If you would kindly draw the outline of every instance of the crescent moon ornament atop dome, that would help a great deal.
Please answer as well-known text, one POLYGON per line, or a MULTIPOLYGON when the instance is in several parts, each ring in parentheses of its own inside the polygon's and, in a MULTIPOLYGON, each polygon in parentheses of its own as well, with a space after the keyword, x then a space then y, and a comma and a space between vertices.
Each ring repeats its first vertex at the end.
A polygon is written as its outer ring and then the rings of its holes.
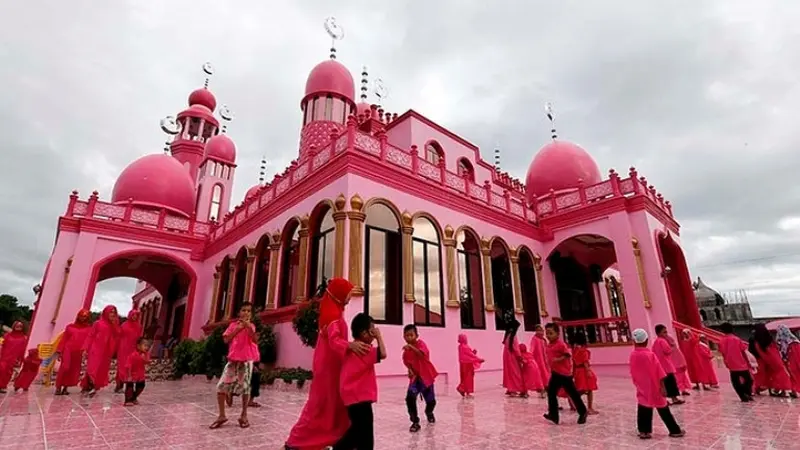
POLYGON ((213 65, 209 62, 205 62, 202 66, 202 71, 208 75, 213 75, 214 71, 213 65))
POLYGON ((335 17, 331 16, 325 19, 324 24, 325 29, 329 36, 335 41, 340 40, 344 38, 344 29, 337 22, 335 17))
POLYGON ((234 119, 234 115, 230 108, 226 105, 222 105, 219 111, 219 114, 222 119, 226 121, 230 121, 234 119))
POLYGON ((181 126, 174 116, 168 116, 160 120, 160 124, 161 128, 166 134, 173 135, 179 134, 181 130, 181 126))
POLYGON ((376 78, 373 84, 373 92, 380 102, 388 97, 389 93, 388 89, 383 82, 382 78, 376 78))

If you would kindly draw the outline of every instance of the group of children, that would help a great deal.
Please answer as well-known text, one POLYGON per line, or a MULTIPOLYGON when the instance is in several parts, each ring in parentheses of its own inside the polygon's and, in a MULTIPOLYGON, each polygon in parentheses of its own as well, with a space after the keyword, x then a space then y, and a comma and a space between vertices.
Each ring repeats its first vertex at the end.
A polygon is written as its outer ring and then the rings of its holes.
POLYGON ((15 369, 21 366, 13 385, 14 391, 22 390, 27 392, 30 386, 35 379, 39 372, 39 368, 42 362, 38 354, 38 349, 29 349, 26 357, 25 352, 25 348, 27 341, 24 323, 20 321, 15 321, 12 325, 11 330, 3 336, 3 344, 0 350, 0 394, 7 393, 7 388, 13 377, 15 369))

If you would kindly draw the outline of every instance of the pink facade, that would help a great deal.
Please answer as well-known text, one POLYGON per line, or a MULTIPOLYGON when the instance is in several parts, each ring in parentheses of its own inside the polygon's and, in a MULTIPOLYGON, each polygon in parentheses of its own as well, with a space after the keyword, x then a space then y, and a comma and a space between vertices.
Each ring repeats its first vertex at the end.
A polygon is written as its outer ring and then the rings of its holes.
POLYGON ((580 331, 588 336, 595 365, 613 369, 625 364, 631 347, 630 330, 640 327, 650 330, 658 323, 677 328, 701 327, 671 205, 633 169, 624 174, 611 171, 606 179, 599 178, 597 165, 585 150, 565 141, 553 140, 533 160, 526 179, 536 192, 482 160, 478 147, 412 110, 398 116, 375 106, 355 105, 352 75, 333 59, 316 66, 309 77, 298 118, 303 124, 297 160, 267 184, 252 187, 239 205, 229 210, 236 155, 234 143, 220 132, 213 114, 217 102, 206 89, 192 92, 189 108, 177 116, 182 128, 172 144, 172 155, 150 159, 124 171, 114 188, 126 194, 106 203, 95 194, 82 201, 75 192, 58 224, 57 238, 36 305, 31 343, 51 342, 81 307, 91 305, 96 282, 121 275, 140 279, 133 301, 142 309, 145 328, 152 324, 157 339, 198 337, 234 317, 239 304, 251 300, 279 335, 279 366, 310 366, 311 349, 302 347, 290 324, 299 303, 306 300, 323 278, 345 276, 357 287, 346 317, 366 310, 381 323, 390 355, 377 369, 382 377, 405 376, 400 356, 403 325, 416 322, 444 379, 454 380, 458 371, 457 336, 463 332, 485 361, 482 372, 501 369, 502 312, 511 310, 524 325, 518 338, 527 343, 536 323, 561 322, 566 339, 580 331), (147 180, 157 174, 162 184, 178 186, 165 196, 147 180), (175 173, 174 157, 186 171, 175 173))

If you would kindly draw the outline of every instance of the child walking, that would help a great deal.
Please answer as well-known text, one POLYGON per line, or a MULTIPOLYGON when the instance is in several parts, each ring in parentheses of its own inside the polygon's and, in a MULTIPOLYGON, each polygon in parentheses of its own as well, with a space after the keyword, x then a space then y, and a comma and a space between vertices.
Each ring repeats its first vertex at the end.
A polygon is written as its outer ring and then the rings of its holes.
POLYGON ((458 350, 460 370, 460 383, 455 389, 464 397, 472 396, 474 393, 474 380, 475 372, 485 360, 477 356, 477 351, 471 348, 468 344, 467 336, 464 334, 459 334, 458 339, 458 350))
POLYGON ((548 323, 545 328, 545 332, 548 343, 546 351, 547 357, 551 371, 550 380, 547 388, 548 406, 548 411, 543 417, 555 424, 559 423, 558 391, 563 388, 578 412, 578 424, 586 424, 587 416, 587 409, 576 388, 572 377, 573 373, 572 360, 569 349, 560 337, 560 327, 554 323, 548 323))
POLYGON ((672 359, 672 354, 673 350, 670 342, 667 328, 662 324, 658 324, 655 328, 657 338, 653 344, 652 350, 659 362, 665 374, 664 381, 666 396, 672 399, 672 405, 679 405, 685 403, 680 397, 680 392, 675 374, 675 368, 672 359))
POLYGON ((226 401, 231 395, 242 395, 242 411, 238 423, 241 428, 246 428, 250 426, 247 414, 251 385, 251 380, 254 362, 260 359, 259 350, 257 344, 258 339, 255 326, 252 322, 252 304, 246 301, 240 308, 238 320, 231 323, 223 334, 223 339, 229 346, 227 362, 217 387, 218 418, 208 427, 215 430, 228 422, 225 412, 226 401))
POLYGON ((574 343, 573 350, 574 378, 576 388, 578 392, 587 396, 587 400, 588 414, 593 415, 598 413, 593 407, 593 392, 598 389, 597 377, 590 367, 590 362, 591 354, 587 347, 587 339, 584 333, 580 331, 575 334, 573 339, 574 343))
POLYGON ((417 397, 422 396, 426 404, 425 413, 428 423, 435 423, 434 411, 436 404, 434 388, 434 382, 438 374, 430 359, 430 353, 426 344, 419 337, 416 325, 410 324, 404 327, 404 338, 406 343, 402 357, 404 365, 408 368, 410 381, 406 397, 406 403, 411 423, 410 432, 416 432, 421 429, 417 406, 417 397))
MULTIPOLYGON (((547 344, 544 328, 541 324, 536 324, 534 335, 531 339, 530 344, 530 351, 538 367, 543 385, 546 387, 549 381, 550 371, 546 361, 545 349, 547 344)), ((542 399, 546 396, 546 390, 543 390, 541 394, 542 399)))
POLYGON ((35 348, 29 350, 27 355, 23 362, 22 368, 14 383, 15 392, 21 389, 26 393, 29 389, 31 384, 35 380, 39 373, 42 360, 39 356, 37 348, 35 348))
POLYGON ((700 358, 700 373, 701 381, 706 388, 719 389, 719 384, 718 379, 714 365, 714 357, 709 345, 707 337, 703 334, 699 334, 699 340, 698 347, 700 358))
POLYGON ((739 338, 733 334, 733 328, 732 324, 726 322, 719 327, 725 335, 720 342, 719 349, 723 356, 723 360, 730 373, 731 383, 734 390, 737 394, 742 402, 749 402, 753 401, 753 379, 751 375, 749 362, 747 356, 748 343, 739 338))
POLYGON ((536 392, 541 393, 545 392, 544 386, 538 366, 532 354, 528 350, 526 344, 520 344, 519 348, 521 356, 521 366, 523 385, 522 398, 528 398, 528 392, 536 392))
POLYGON ((379 329, 375 327, 373 318, 365 313, 358 313, 351 322, 351 330, 354 341, 362 342, 369 345, 369 349, 364 356, 349 352, 345 355, 340 376, 340 394, 347 409, 350 425, 343 437, 333 446, 333 450, 372 450, 374 446, 374 420, 372 404, 377 402, 378 390, 375 365, 386 358, 386 348, 379 329), (378 347, 371 346, 373 341, 377 341, 378 347))
POLYGON ((150 360, 150 341, 143 337, 139 337, 136 342, 136 348, 131 354, 127 356, 125 367, 126 372, 125 377, 126 380, 124 390, 125 399, 124 406, 138 405, 138 398, 145 388, 146 382, 146 367, 150 360))
POLYGON ((637 392, 637 426, 640 439, 650 439, 652 435, 653 408, 655 408, 668 430, 670 437, 683 437, 685 433, 676 422, 670 411, 665 395, 665 381, 667 377, 662 364, 654 353, 647 348, 648 342, 648 333, 642 329, 635 329, 632 334, 635 347, 629 358, 629 366, 631 377, 637 392))

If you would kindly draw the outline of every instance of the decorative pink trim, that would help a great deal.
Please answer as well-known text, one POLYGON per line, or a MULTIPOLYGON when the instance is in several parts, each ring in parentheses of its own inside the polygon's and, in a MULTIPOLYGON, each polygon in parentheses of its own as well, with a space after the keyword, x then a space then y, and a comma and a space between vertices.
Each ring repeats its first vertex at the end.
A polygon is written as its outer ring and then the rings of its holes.
POLYGON ((128 256, 154 256, 166 259, 174 263, 184 270, 189 277, 189 288, 187 296, 186 307, 187 312, 184 317, 184 324, 181 338, 187 338, 191 325, 197 280, 197 275, 194 269, 184 260, 169 253, 154 249, 136 249, 134 250, 123 250, 112 254, 94 263, 91 271, 90 282, 86 293, 83 308, 88 310, 91 306, 99 276, 100 271, 104 265, 116 259, 128 256))

